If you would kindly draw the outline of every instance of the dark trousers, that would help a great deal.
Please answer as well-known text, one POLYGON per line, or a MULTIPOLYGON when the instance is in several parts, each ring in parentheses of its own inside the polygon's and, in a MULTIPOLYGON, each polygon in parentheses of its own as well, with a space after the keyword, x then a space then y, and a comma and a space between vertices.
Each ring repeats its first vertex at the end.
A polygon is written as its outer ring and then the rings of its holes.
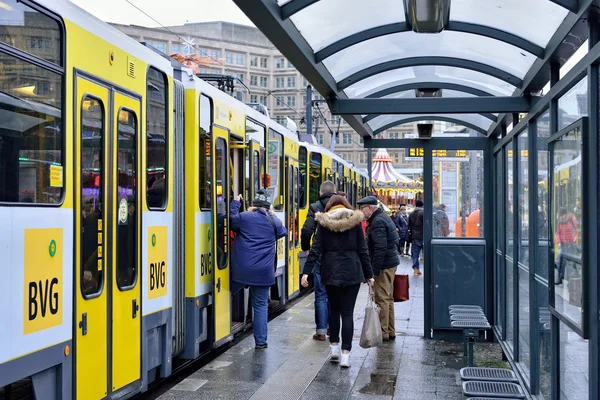
POLYGON ((354 309, 358 293, 360 288, 360 284, 342 287, 338 286, 326 285, 327 294, 329 305, 329 315, 330 343, 339 343, 340 339, 340 320, 341 322, 342 344, 341 349, 350 351, 352 347, 352 341, 354 329, 353 318, 354 309))

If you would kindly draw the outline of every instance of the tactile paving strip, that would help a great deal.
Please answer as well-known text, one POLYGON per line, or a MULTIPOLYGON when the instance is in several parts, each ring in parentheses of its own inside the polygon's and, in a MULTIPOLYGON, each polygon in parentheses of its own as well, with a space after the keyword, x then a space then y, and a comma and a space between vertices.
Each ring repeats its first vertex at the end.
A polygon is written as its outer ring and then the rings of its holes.
POLYGON ((510 382, 517 383, 518 379, 512 370, 500 368, 469 367, 465 367, 460 370, 460 375, 462 380, 496 381, 505 382, 510 382))
POLYGON ((468 381, 463 382, 463 391, 466 396, 485 397, 493 397, 505 399, 508 398, 521 399, 525 399, 526 397, 523 391, 519 385, 513 383, 503 382, 468 381))

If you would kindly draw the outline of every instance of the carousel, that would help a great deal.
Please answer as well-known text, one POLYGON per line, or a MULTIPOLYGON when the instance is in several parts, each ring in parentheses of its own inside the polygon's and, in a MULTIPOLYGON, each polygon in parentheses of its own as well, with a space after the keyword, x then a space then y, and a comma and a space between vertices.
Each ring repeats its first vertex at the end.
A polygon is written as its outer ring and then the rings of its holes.
POLYGON ((382 203, 387 205, 393 211, 397 210, 401 204, 413 204, 417 199, 421 199, 423 195, 423 183, 419 181, 415 181, 395 171, 390 157, 386 149, 379 149, 373 159, 372 168, 372 175, 374 190, 382 203))

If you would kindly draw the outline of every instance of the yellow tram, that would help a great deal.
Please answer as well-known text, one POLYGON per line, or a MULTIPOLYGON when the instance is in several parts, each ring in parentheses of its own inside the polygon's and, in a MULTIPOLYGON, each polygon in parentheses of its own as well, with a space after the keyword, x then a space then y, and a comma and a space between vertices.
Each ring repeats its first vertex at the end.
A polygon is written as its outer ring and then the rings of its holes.
POLYGON ((231 296, 229 250, 235 241, 228 229, 229 201, 240 192, 248 206, 258 188, 267 187, 276 213, 289 230, 289 236, 279 241, 276 285, 272 287, 271 300, 283 304, 300 294, 300 231, 310 203, 317 200, 321 181, 332 178, 354 203, 368 192, 366 176, 328 150, 298 140, 298 135, 194 76, 189 69, 142 45, 65 0, 2 0, 2 20, 12 20, 0 36, 1 77, 0 150, 0 251, 4 262, 0 268, 0 349, 0 388, 22 379, 31 379, 35 393, 51 391, 63 399, 126 398, 146 390, 150 382, 170 375, 177 360, 192 360, 230 340, 247 325, 248 295, 245 289, 231 296))

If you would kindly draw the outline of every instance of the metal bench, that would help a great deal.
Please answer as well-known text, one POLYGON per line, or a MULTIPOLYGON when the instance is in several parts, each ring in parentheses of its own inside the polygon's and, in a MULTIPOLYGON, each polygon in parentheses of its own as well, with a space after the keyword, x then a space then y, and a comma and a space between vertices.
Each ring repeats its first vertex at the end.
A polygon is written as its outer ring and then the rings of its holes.
POLYGON ((450 305, 449 308, 449 310, 461 309, 470 310, 482 310, 482 307, 475 305, 450 305))
POLYGON ((485 315, 483 311, 484 310, 466 309, 453 309, 449 311, 450 316, 451 315, 458 314, 462 314, 481 315, 485 315))
POLYGON ((473 356, 474 358, 473 350, 474 342, 478 340, 480 331, 484 330, 492 329, 486 318, 485 320, 473 320, 467 321, 463 320, 457 321, 451 321, 451 328, 458 328, 463 330, 463 338, 465 345, 465 351, 467 352, 468 360, 468 367, 474 367, 473 356))
POLYGON ((492 397, 500 399, 525 399, 526 396, 521 387, 515 383, 503 382, 475 381, 467 381, 463 383, 463 392, 466 396, 481 397, 488 399, 492 397))
POLYGON ((465 367, 460 370, 460 376, 463 381, 469 381, 473 380, 482 381, 507 382, 518 383, 518 379, 513 371, 509 369, 499 368, 473 367, 465 367))
POLYGON ((481 314, 451 314, 450 317, 451 321, 487 321, 487 317, 485 315, 481 314))

